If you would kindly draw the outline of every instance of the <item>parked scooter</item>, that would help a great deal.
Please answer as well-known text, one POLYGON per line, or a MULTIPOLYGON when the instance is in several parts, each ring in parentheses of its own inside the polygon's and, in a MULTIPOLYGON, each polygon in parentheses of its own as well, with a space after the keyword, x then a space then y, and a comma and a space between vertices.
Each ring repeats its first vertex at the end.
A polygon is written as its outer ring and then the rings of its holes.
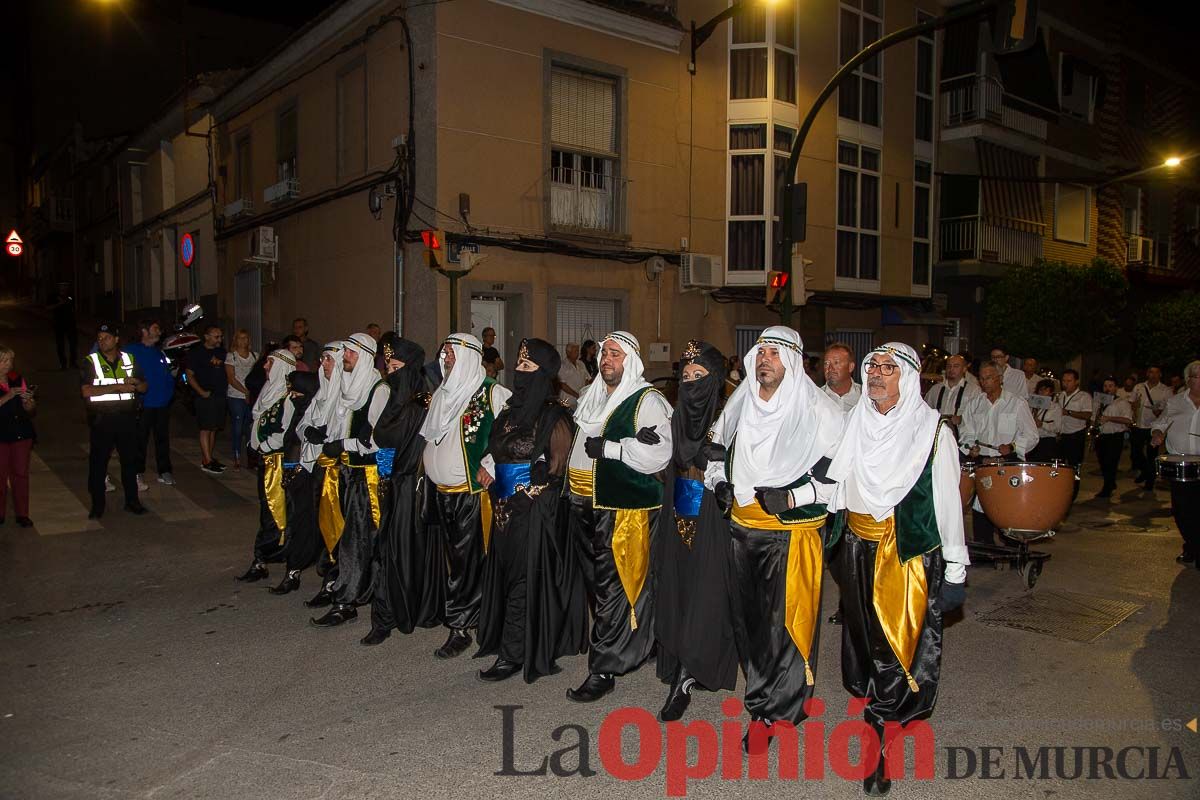
POLYGON ((203 341, 202 336, 191 330, 205 317, 201 305, 193 304, 184 309, 178 322, 171 333, 162 338, 162 350, 169 363, 169 372, 175 380, 176 399, 189 403, 193 393, 187 390, 186 356, 188 352, 203 341))

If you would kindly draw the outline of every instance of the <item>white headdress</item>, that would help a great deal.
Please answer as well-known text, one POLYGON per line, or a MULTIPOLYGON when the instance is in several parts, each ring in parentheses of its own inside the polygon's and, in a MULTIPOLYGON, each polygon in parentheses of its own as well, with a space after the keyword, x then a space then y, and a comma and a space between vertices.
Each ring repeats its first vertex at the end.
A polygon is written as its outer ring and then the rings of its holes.
POLYGON ((625 353, 622 378, 610 395, 607 385, 600 376, 587 387, 580 398, 574 416, 575 420, 585 435, 596 435, 605 421, 618 406, 638 390, 650 385, 643 377, 644 365, 640 355, 640 344, 635 336, 625 331, 613 331, 602 340, 596 356, 598 368, 604 345, 612 342, 625 353))
POLYGON ((350 336, 344 343, 345 348, 358 352, 359 358, 354 370, 343 376, 339 406, 339 416, 359 409, 367 402, 373 387, 382 379, 375 367, 376 342, 368 333, 357 333, 350 336))
MULTIPOLYGON (((322 355, 329 354, 333 360, 333 367, 330 378, 325 377, 323 366, 318 367, 319 388, 314 398, 306 410, 301 424, 307 427, 320 427, 329 425, 334 418, 341 392, 342 377, 344 373, 342 359, 345 344, 340 340, 328 343, 323 347, 322 355)), ((311 466, 321 453, 322 445, 304 441, 302 445, 302 462, 311 470, 311 466)))
POLYGON ((260 392, 252 409, 252 417, 256 422, 259 417, 285 396, 287 390, 286 377, 296 369, 296 361, 291 352, 285 349, 280 349, 272 352, 268 357, 270 368, 266 384, 260 392))
POLYGON ((486 371, 482 365, 482 344, 476 337, 468 333, 453 333, 442 343, 452 345, 455 361, 450 373, 446 376, 444 348, 439 354, 439 363, 444 379, 432 396, 430 406, 420 434, 428 441, 439 443, 456 425, 470 400, 479 390, 486 376, 486 371))

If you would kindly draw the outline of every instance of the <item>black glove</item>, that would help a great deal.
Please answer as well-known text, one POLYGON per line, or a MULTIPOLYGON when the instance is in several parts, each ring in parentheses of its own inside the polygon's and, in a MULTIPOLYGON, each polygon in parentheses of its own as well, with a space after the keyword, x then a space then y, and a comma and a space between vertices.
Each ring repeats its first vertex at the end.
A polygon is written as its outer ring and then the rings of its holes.
POLYGON ((662 440, 652 427, 645 427, 637 432, 636 439, 643 444, 652 445, 659 444, 662 440))
POLYGON ((547 484, 549 480, 549 468, 548 463, 544 460, 538 460, 532 464, 530 472, 530 481, 533 486, 542 486, 547 484))
POLYGON ((953 583, 948 581, 944 581, 941 588, 940 601, 941 609, 943 613, 955 610, 963 606, 966 596, 966 592, 965 583, 953 583))
POLYGON ((327 442, 323 445, 322 452, 325 456, 335 459, 339 458, 344 450, 343 440, 339 439, 327 442))
POLYGON ((734 493, 733 486, 728 482, 722 481, 715 486, 714 493, 714 497, 722 514, 726 519, 730 516, 734 501, 734 493))
POLYGON ((327 426, 323 425, 321 426, 311 426, 306 429, 304 434, 305 438, 309 443, 316 444, 320 444, 324 443, 327 431, 327 426))
POLYGON ((365 448, 370 448, 372 444, 373 426, 367 425, 364 430, 357 438, 361 445, 365 448))
POLYGON ((755 496, 761 506, 768 514, 779 515, 791 510, 791 501, 790 492, 786 489, 766 487, 756 487, 755 496))
MULTIPOLYGON (((722 444, 711 442, 706 442, 699 448, 699 454, 703 457, 706 462, 723 462, 727 454, 727 448, 722 444)), ((699 462, 699 455, 696 461, 699 462)))
POLYGON ((588 437, 585 441, 585 451, 588 457, 594 459, 599 459, 604 457, 604 450, 605 440, 601 437, 588 437))

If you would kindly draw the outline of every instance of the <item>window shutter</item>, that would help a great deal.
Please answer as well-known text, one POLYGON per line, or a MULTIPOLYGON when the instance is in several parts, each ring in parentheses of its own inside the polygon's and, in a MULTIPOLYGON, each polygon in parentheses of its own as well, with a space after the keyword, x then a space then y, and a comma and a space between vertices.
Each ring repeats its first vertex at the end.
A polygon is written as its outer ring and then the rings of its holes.
POLYGON ((553 144, 612 157, 617 157, 616 134, 616 85, 615 80, 564 69, 554 68, 551 77, 551 137, 553 144))

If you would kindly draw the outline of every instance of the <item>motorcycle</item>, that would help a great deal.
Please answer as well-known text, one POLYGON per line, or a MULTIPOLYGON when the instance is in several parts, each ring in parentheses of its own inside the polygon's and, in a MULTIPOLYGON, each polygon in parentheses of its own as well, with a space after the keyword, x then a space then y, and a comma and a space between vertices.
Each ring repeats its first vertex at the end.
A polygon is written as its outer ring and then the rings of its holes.
POLYGON ((204 318, 204 312, 200 304, 192 304, 184 309, 178 322, 170 333, 163 337, 161 345, 162 351, 168 362, 168 371, 175 380, 176 398, 188 402, 193 394, 187 385, 186 357, 187 353, 202 342, 203 338, 191 329, 204 318))

